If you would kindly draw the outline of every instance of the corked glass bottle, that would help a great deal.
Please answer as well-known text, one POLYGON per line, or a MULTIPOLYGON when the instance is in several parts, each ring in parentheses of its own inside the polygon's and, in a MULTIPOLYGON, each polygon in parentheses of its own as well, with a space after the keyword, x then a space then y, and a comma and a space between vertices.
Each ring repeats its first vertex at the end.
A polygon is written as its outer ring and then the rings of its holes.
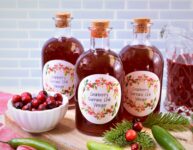
POLYGON ((69 100, 69 108, 73 108, 75 106, 74 101, 75 90, 74 81, 74 66, 78 58, 83 52, 83 47, 79 41, 71 36, 71 28, 70 24, 71 20, 71 14, 67 12, 61 12, 56 14, 55 19, 55 24, 56 28, 55 35, 54 37, 49 39, 44 45, 42 49, 42 56, 43 84, 43 89, 49 92, 58 92, 67 96, 69 100))
POLYGON ((121 58, 123 63, 125 74, 124 99, 123 106, 124 104, 124 117, 130 120, 134 118, 138 118, 143 121, 150 113, 160 110, 161 92, 162 84, 163 68, 164 64, 162 56, 160 51, 154 46, 153 46, 149 40, 150 34, 150 28, 151 24, 150 19, 146 18, 138 18, 133 20, 133 40, 131 44, 123 48, 120 53, 121 58))
POLYGON ((109 45, 109 35, 110 29, 108 20, 94 20, 90 28, 91 36, 91 48, 80 56, 76 64, 75 71, 75 76, 77 88, 76 95, 76 125, 79 131, 90 135, 94 135, 101 136, 103 132, 109 129, 117 122, 121 120, 122 107, 121 103, 122 103, 121 99, 122 95, 121 90, 122 83, 123 85, 124 73, 122 63, 120 59, 116 53, 110 50, 109 45))

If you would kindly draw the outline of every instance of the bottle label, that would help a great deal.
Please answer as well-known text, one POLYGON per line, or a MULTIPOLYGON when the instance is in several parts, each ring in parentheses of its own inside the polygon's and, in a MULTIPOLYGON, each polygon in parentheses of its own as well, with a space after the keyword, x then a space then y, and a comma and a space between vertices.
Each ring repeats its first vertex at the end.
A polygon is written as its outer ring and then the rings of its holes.
POLYGON ((158 103, 160 95, 160 81, 157 75, 151 72, 147 71, 136 71, 126 75, 125 79, 124 98, 124 108, 131 114, 135 116, 142 117, 147 115, 153 112, 155 109, 158 103))
POLYGON ((103 124, 107 123, 113 119, 117 114, 120 107, 121 99, 121 87, 119 81, 115 78, 109 75, 101 74, 94 74, 96 75, 92 75, 88 76, 81 81, 79 85, 78 92, 78 101, 79 107, 83 116, 90 122, 96 124, 103 124))
POLYGON ((66 61, 62 60, 51 60, 46 63, 43 68, 43 85, 45 90, 49 92, 58 92, 65 95, 70 99, 74 96, 75 92, 74 93, 75 88, 74 83, 74 65, 66 61))

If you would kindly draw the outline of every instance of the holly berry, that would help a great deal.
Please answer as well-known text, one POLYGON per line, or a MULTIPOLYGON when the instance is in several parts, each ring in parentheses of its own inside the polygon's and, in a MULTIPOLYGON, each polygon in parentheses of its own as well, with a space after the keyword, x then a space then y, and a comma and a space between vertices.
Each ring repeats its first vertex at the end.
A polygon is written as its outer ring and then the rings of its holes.
POLYGON ((142 130, 143 126, 141 122, 135 122, 133 125, 133 129, 138 132, 140 132, 142 130))
POLYGON ((54 96, 55 100, 58 101, 62 101, 63 99, 62 95, 58 93, 57 92, 54 96))
POLYGON ((133 143, 131 146, 131 150, 140 150, 140 147, 138 143, 133 143))
POLYGON ((13 104, 19 102, 21 102, 21 96, 19 95, 14 95, 12 98, 12 100, 13 104))
POLYGON ((127 131, 125 135, 126 140, 128 141, 132 141, 136 139, 137 138, 137 134, 135 130, 131 129, 127 130, 127 131))

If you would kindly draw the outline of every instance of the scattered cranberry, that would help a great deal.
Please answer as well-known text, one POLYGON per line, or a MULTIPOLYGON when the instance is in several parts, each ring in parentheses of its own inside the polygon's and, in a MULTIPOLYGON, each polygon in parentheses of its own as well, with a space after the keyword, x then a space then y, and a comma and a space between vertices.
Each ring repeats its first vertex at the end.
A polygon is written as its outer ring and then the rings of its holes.
POLYGON ((140 150, 140 147, 138 143, 133 143, 131 146, 131 150, 140 150))
POLYGON ((36 97, 40 104, 46 101, 46 96, 43 94, 38 94, 38 96, 36 97))
POLYGON ((20 109, 23 107, 23 103, 21 102, 17 102, 13 104, 15 108, 20 109))
POLYGON ((35 97, 32 101, 32 106, 33 108, 37 108, 39 106, 39 102, 35 97))
POLYGON ((48 93, 45 91, 43 90, 39 92, 38 95, 43 95, 48 96, 48 93))
POLYGON ((58 101, 62 101, 63 99, 62 95, 58 93, 57 92, 54 96, 55 100, 58 101))
POLYGON ((21 96, 19 95, 14 95, 12 98, 12 102, 14 103, 21 102, 21 96))
POLYGON ((135 131, 140 132, 142 130, 143 126, 141 122, 136 122, 135 124, 134 122, 133 128, 135 131))
POLYGON ((25 104, 29 103, 29 101, 30 103, 32 99, 29 95, 25 94, 27 95, 23 95, 22 98, 22 102, 25 104))
POLYGON ((126 140, 128 141, 132 141, 136 139, 137 138, 137 134, 135 130, 131 129, 127 130, 127 131, 125 135, 126 140))
POLYGON ((45 110, 46 108, 47 107, 43 104, 41 104, 38 106, 38 110, 45 110))

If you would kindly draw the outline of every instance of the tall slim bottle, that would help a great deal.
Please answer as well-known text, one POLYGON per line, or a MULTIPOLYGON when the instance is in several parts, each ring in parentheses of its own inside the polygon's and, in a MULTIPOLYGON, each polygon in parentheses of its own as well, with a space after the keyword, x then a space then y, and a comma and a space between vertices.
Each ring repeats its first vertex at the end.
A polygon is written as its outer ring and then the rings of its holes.
POLYGON ((121 87, 123 83, 124 75, 123 67, 121 60, 118 55, 114 52, 110 50, 109 45, 109 32, 110 34, 109 21, 107 20, 94 20, 91 25, 90 29, 91 37, 90 39, 91 43, 91 48, 80 56, 76 64, 75 71, 76 87, 77 85, 76 96, 76 117, 75 119, 78 130, 86 134, 99 136, 103 134, 103 132, 107 130, 111 127, 117 122, 121 120, 122 107, 121 102, 122 104, 121 97, 122 99, 121 87))
POLYGON ((74 101, 75 90, 74 79, 74 66, 78 58, 83 52, 83 47, 79 41, 71 36, 71 25, 70 27, 71 19, 71 14, 67 12, 61 12, 56 14, 55 19, 55 25, 56 29, 55 32, 55 36, 49 39, 44 45, 42 49, 42 56, 43 84, 43 89, 49 92, 58 92, 67 96, 69 100, 69 108, 73 108, 75 106, 74 101))
POLYGON ((150 35, 150 29, 151 23, 150 19, 146 18, 138 18, 133 20, 133 40, 130 45, 128 45, 121 50, 120 55, 123 63, 124 69, 126 75, 125 77, 124 100, 123 107, 124 105, 124 115, 127 119, 138 118, 144 120, 151 112, 159 111, 160 107, 161 95, 162 84, 163 68, 163 64, 164 66, 162 55, 160 51, 156 47, 152 45, 149 39, 150 35))

